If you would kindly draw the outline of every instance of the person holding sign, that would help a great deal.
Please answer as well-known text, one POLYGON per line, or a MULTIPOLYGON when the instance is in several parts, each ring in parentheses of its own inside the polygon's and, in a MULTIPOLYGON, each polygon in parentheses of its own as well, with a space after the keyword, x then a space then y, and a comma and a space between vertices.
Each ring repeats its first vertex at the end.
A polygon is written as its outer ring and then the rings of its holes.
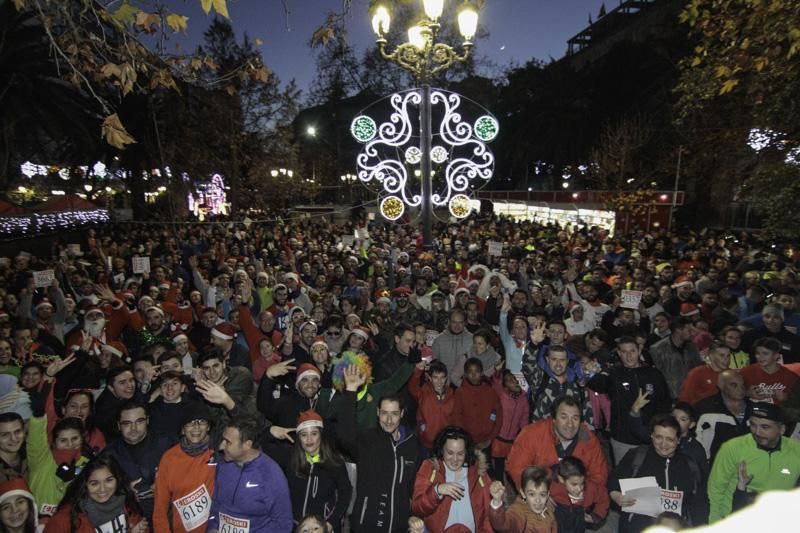
POLYGON ((680 438, 680 423, 670 414, 661 414, 653 417, 650 423, 651 443, 629 451, 611 474, 608 485, 610 498, 621 508, 619 523, 619 533, 638 533, 653 525, 656 517, 663 512, 672 512, 690 521, 692 526, 706 524, 708 516, 708 506, 703 476, 697 464, 678 449, 680 438), (639 501, 621 488, 633 484, 642 486, 640 482, 653 477, 658 488, 657 502, 639 501))
POLYGON ((210 412, 207 406, 200 402, 187 405, 181 422, 180 443, 168 450, 162 457, 157 473, 155 485, 153 522, 155 531, 171 531, 175 533, 201 533, 205 531, 209 515, 216 467, 209 431, 211 420, 210 412))

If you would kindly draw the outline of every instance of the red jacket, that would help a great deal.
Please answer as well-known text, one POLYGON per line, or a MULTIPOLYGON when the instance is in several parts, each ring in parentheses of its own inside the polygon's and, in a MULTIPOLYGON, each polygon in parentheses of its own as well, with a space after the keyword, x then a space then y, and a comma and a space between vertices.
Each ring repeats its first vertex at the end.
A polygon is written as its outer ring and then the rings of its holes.
MULTIPOLYGON (((538 465, 549 469, 560 461, 556 451, 558 440, 553 427, 553 421, 550 417, 527 425, 518 436, 508 456, 506 464, 506 470, 518 488, 522 473, 527 466, 538 465)), ((571 455, 581 460, 587 469, 587 479, 602 487, 606 486, 608 475, 608 466, 599 440, 584 422, 576 435, 577 443, 571 455)))
MULTIPOLYGON (((435 491, 435 486, 446 482, 445 473, 445 466, 437 459, 428 459, 423 462, 417 473, 413 491, 412 508, 413 513, 424 520, 427 531, 436 532, 454 533, 465 529, 455 525, 445 529, 453 499, 447 496, 439 498, 435 491)), ((469 496, 475 522, 475 533, 492 533, 492 528, 489 522, 490 495, 489 488, 492 481, 485 472, 485 460, 482 456, 479 461, 468 468, 467 476, 469 491, 469 496)))
POLYGON ((439 398, 434 389, 432 384, 420 369, 415 369, 414 373, 408 383, 408 391, 416 401, 418 405, 417 412, 417 433, 422 446, 428 449, 432 448, 436 437, 440 431, 449 425, 454 425, 455 391, 448 384, 443 398, 439 398))
MULTIPOLYGON (((70 517, 72 505, 62 505, 58 510, 55 515, 49 519, 43 533, 59 533, 70 532, 70 517)), ((73 533, 96 533, 95 526, 91 524, 86 514, 79 511, 78 516, 77 527, 73 533)), ((131 526, 135 525, 142 521, 143 517, 137 513, 131 513, 126 508, 124 512, 128 527, 125 531, 129 531, 131 526)))
POLYGON ((454 425, 464 428, 476 443, 490 442, 496 438, 503 424, 503 412, 501 402, 492 386, 486 380, 477 386, 471 384, 465 379, 455 393, 455 405, 453 417, 454 425))
POLYGON ((503 423, 500 431, 498 435, 492 443, 492 457, 507 457, 513 442, 522 429, 529 423, 529 402, 526 394, 520 393, 515 399, 503 386, 503 379, 501 374, 495 374, 491 379, 492 385, 500 400, 503 414, 503 423))
POLYGON ((567 506, 577 505, 583 508, 584 512, 591 515, 595 523, 599 523, 608 513, 610 501, 608 492, 605 486, 600 486, 593 482, 587 479, 585 485, 583 500, 573 504, 568 493, 565 485, 554 481, 551 485, 550 494, 551 499, 558 505, 567 506))

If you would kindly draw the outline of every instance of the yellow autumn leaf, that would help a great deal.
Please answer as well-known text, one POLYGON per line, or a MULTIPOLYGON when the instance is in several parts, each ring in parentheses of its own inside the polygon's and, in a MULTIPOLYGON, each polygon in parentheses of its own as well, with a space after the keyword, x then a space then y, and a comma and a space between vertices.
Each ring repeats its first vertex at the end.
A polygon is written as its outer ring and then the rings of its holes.
POLYGON ((136 7, 131 5, 127 2, 123 2, 119 9, 118 9, 112 14, 112 18, 121 24, 129 23, 132 24, 136 21, 136 14, 141 10, 136 7))
POLYGON ((694 57, 691 63, 691 67, 695 67, 701 64, 701 59, 698 57, 694 57))
POLYGON ((130 93, 133 89, 134 84, 137 79, 137 74, 134 68, 131 64, 126 62, 121 65, 120 64, 119 84, 124 96, 130 93))
POLYGON ((757 71, 760 72, 766 67, 770 60, 766 57, 759 57, 754 59, 754 65, 757 71))
POLYGON ((717 78, 728 77, 732 74, 732 72, 730 68, 725 65, 721 65, 716 68, 716 73, 715 73, 717 78))
POLYGON ((185 32, 187 28, 188 17, 173 13, 168 15, 166 19, 168 26, 176 33, 181 31, 185 32))
POLYGON ((732 91, 738 84, 738 79, 729 79, 724 83, 720 89, 719 94, 723 95, 732 91))
POLYGON ((321 46, 324 48, 326 47, 329 41, 335 38, 335 33, 333 28, 326 26, 322 26, 312 35, 311 42, 312 47, 321 46))
POLYGON ((135 22, 137 26, 141 26, 146 33, 152 33, 155 31, 152 26, 157 26, 160 24, 161 20, 158 14, 143 12, 145 11, 139 11, 136 15, 135 22))
POLYGON ((263 43, 263 41, 259 38, 255 38, 255 43, 257 46, 261 46, 263 43))
POLYGON ((218 14, 225 18, 230 18, 228 12, 226 2, 228 0, 212 0, 214 9, 216 10, 218 14))
POLYGON ((115 113, 105 118, 102 124, 102 138, 110 145, 119 149, 124 149, 126 145, 136 143, 136 141, 125 129, 116 113, 115 113))
POLYGON ((13 2, 17 11, 21 11, 24 9, 25 5, 25 0, 13 0, 13 2))
POLYGON ((201 6, 206 15, 208 15, 212 6, 212 0, 200 0, 201 2, 201 6))
POLYGON ((225 88, 226 92, 231 96, 235 95, 236 93, 236 88, 232 85, 227 85, 225 88))
POLYGON ((113 63, 107 63, 102 67, 100 71, 103 78, 120 77, 120 71, 119 66, 113 63))

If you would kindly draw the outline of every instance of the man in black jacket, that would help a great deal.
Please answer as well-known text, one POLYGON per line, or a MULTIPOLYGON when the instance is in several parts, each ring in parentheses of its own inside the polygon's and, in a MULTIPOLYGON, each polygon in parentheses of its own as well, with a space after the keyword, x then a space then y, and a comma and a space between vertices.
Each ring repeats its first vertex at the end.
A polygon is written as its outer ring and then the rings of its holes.
POLYGON ((701 400, 695 405, 696 415, 698 419, 696 432, 698 441, 703 445, 712 464, 721 445, 728 440, 749 433, 750 429, 747 422, 752 410, 752 401, 746 397, 746 388, 744 379, 738 371, 729 369, 720 373, 718 380, 719 393, 701 400))
POLYGON ((357 391, 365 382, 365 378, 354 365, 345 370, 345 385, 340 414, 338 435, 340 443, 356 463, 357 467, 356 500, 350 520, 350 528, 357 533, 365 532, 372 533, 384 532, 395 533, 407 531, 410 514, 410 502, 417 469, 419 465, 419 444, 415 433, 401 424, 403 409, 401 398, 395 395, 385 396, 379 400, 377 411, 380 427, 357 431, 356 420, 357 391))
MULTIPOLYGON (((375 367, 374 374, 376 383, 388 379, 406 363, 417 364, 421 359, 420 350, 414 346, 416 338, 414 327, 406 323, 400 323, 395 326, 394 346, 380 358, 380 363, 375 367)), ((408 393, 407 384, 398 392, 405 408, 404 412, 403 423, 410 427, 414 426, 416 418, 416 404, 408 393)))

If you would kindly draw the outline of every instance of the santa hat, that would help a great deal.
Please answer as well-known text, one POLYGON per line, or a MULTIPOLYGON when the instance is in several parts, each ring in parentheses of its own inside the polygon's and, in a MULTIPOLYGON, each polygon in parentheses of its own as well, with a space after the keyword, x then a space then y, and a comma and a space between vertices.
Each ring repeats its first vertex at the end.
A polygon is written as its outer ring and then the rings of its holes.
POLYGON ((118 341, 110 341, 102 346, 102 349, 112 353, 120 358, 124 360, 128 358, 128 349, 122 342, 118 341))
POLYGON ((92 313, 98 313, 104 316, 104 312, 103 311, 100 307, 95 304, 89 304, 84 307, 83 310, 84 317, 88 318, 88 316, 92 313))
POLYGON ((693 287, 694 285, 692 281, 685 275, 677 277, 671 286, 674 290, 680 287, 685 286, 693 287))
POLYGON ((297 370, 295 384, 298 385, 303 378, 315 376, 319 378, 321 377, 321 372, 317 367, 312 364, 308 363, 304 363, 299 366, 297 370))
POLYGON ((288 291, 288 289, 286 285, 282 283, 277 283, 279 284, 274 285, 272 289, 273 292, 275 292, 280 289, 283 289, 288 291))
POLYGON ((468 294, 469 295, 470 293, 468 289, 463 287, 456 289, 455 294, 455 296, 457 296, 462 293, 468 294))
POLYGON ((316 336, 310 347, 312 349, 317 345, 319 344, 325 346, 327 349, 327 344, 324 339, 323 337, 317 337, 316 336))
MULTIPOLYGON (((396 297, 403 296, 403 295, 407 296, 411 294, 411 290, 407 287, 403 286, 392 289, 391 296, 396 297)), ((383 295, 381 292, 378 297, 382 297, 383 295)))
POLYGON ((316 412, 312 410, 308 410, 301 413, 298 418, 296 424, 295 432, 298 433, 304 429, 316 427, 320 428, 324 428, 323 418, 316 412))
POLYGON ((312 326, 315 333, 318 331, 318 327, 316 323, 312 320, 305 320, 301 325, 299 329, 300 332, 308 326, 312 326))
POLYGON ((365 343, 369 340, 369 331, 367 328, 361 327, 357 327, 352 330, 350 334, 352 335, 356 335, 362 338, 365 343))
POLYGON ((390 294, 388 290, 384 290, 376 300, 376 304, 379 303, 384 302, 388 304, 391 304, 390 294))
POLYGON ((146 314, 152 311, 156 311, 158 313, 163 317, 165 313, 164 312, 160 307, 154 305, 149 307, 145 310, 145 314, 146 314))
POLYGON ((236 331, 234 326, 229 322, 223 322, 214 326, 211 331, 211 334, 216 337, 225 340, 233 340, 236 335, 236 331))
POLYGON ((579 308, 583 308, 581 304, 575 301, 571 301, 569 304, 568 311, 569 309, 570 314, 575 310, 579 308))
POLYGON ((0 507, 6 502, 14 498, 21 497, 28 499, 31 503, 31 511, 33 515, 34 529, 38 528, 38 523, 36 509, 35 500, 27 483, 24 478, 14 478, 0 484, 0 507))
POLYGON ((53 305, 47 298, 43 298, 35 307, 36 312, 37 311, 41 308, 47 306, 52 308, 54 307, 53 305))
POLYGON ((700 309, 696 304, 690 303, 682 303, 680 309, 680 315, 684 317, 689 317, 700 313, 700 309))
POLYGON ((467 287, 475 286, 479 286, 480 284, 480 282, 476 279, 472 279, 467 282, 467 287))
POLYGON ((163 282, 158 285, 159 290, 160 289, 165 289, 169 290, 171 287, 170 283, 168 282, 163 282))
POLYGON ((10 314, 6 311, 4 310, 0 310, 0 319, 10 319, 10 314))
POLYGON ((355 313, 352 313, 348 314, 345 320, 347 321, 348 320, 352 317, 356 318, 358 321, 358 323, 361 323, 361 318, 355 313))
POLYGON ((177 343, 177 342, 182 340, 186 340, 188 341, 189 339, 185 332, 181 330, 177 330, 172 336, 173 343, 177 343))
POLYGON ((299 282, 299 278, 297 274, 293 272, 289 272, 284 275, 285 278, 292 279, 296 282, 299 282))

